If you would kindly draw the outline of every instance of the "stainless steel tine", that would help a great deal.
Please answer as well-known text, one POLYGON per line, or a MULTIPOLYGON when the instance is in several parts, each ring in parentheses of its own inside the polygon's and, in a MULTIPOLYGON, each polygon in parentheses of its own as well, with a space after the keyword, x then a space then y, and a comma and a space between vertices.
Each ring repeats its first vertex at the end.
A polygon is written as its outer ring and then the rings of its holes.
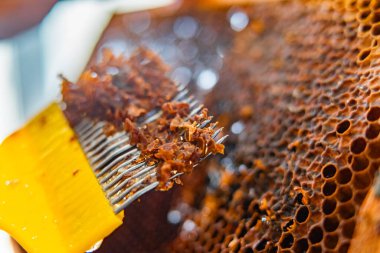
POLYGON ((210 115, 209 119, 207 119, 200 124, 199 123, 199 128, 203 129, 204 128, 212 121, 213 117, 211 116, 210 115))
POLYGON ((104 142, 98 146, 93 150, 91 150, 88 152, 88 156, 90 156, 96 154, 105 148, 111 143, 115 141, 125 135, 127 139, 128 138, 129 138, 124 132, 120 132, 107 138, 105 142, 104 142))
POLYGON ((90 122, 86 120, 82 120, 75 128, 75 131, 78 133, 84 131, 87 127, 89 128, 91 124, 90 122))
POLYGON ((131 197, 126 199, 122 204, 115 206, 117 207, 113 210, 116 214, 120 212, 136 200, 141 196, 157 187, 159 184, 159 182, 154 182, 149 185, 134 193, 131 197))
MULTIPOLYGON (((134 150, 131 150, 126 153, 119 156, 113 160, 108 165, 103 168, 99 167, 98 167, 93 170, 98 171, 98 170, 100 171, 96 173, 96 175, 98 178, 102 176, 110 169, 119 162, 124 161, 122 160, 126 158, 129 156, 133 156, 133 159, 137 154, 141 154, 139 153, 141 152, 136 149, 132 149, 134 150)), ((130 159, 132 159, 131 157, 130 159)))
POLYGON ((116 176, 116 177, 112 179, 112 181, 104 185, 103 189, 106 190, 110 189, 111 188, 119 182, 128 174, 135 171, 136 170, 140 168, 144 165, 146 165, 145 162, 140 162, 123 171, 116 176))
POLYGON ((91 139, 96 135, 102 134, 103 132, 104 123, 102 124, 100 123, 96 125, 93 128, 79 136, 79 140, 81 141, 82 146, 86 146, 91 139))
POLYGON ((123 138, 119 139, 110 145, 108 146, 98 154, 89 154, 88 158, 89 157, 92 160, 97 161, 99 156, 103 156, 108 154, 114 149, 121 146, 121 145, 126 144, 124 145, 129 145, 128 140, 129 142, 129 138, 123 138))
MULTIPOLYGON (((123 187, 127 185, 131 180, 136 179, 146 174, 150 171, 156 167, 156 165, 151 165, 153 166, 148 166, 143 169, 137 173, 132 175, 132 176, 124 180, 114 188, 112 188, 112 190, 107 193, 107 197, 109 198, 116 194, 118 192, 123 189, 123 187)), ((116 198, 118 198, 117 196, 116 198)))
POLYGON ((100 135, 100 136, 87 145, 88 146, 83 147, 83 149, 87 155, 87 157, 89 157, 90 151, 94 148, 98 146, 103 142, 106 141, 107 137, 104 135, 100 135))
POLYGON ((122 170, 133 162, 137 160, 139 157, 139 155, 138 155, 134 157, 133 157, 130 159, 129 159, 118 166, 110 172, 104 176, 98 181, 102 184, 103 184, 109 180, 120 171, 122 170))
POLYGON ((103 166, 108 163, 112 159, 126 151, 127 151, 133 148, 134 146, 128 144, 128 145, 123 146, 118 149, 113 151, 109 153, 101 153, 100 155, 93 159, 89 159, 92 164, 94 165, 95 169, 99 169, 98 168, 103 166))

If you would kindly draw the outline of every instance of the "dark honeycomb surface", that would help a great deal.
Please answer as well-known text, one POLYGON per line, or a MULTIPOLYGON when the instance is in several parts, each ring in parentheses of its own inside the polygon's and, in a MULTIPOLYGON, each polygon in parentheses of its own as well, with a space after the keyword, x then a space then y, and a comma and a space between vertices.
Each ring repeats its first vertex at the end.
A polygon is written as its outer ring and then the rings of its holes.
MULTIPOLYGON (((99 45, 120 45, 122 40, 133 47, 137 40, 143 41, 148 47, 159 48, 164 59, 175 68, 185 66, 192 71, 191 87, 197 95, 206 97, 205 104, 226 128, 231 130, 227 146, 228 155, 218 163, 210 162, 203 172, 197 175, 197 182, 207 182, 203 184, 184 184, 181 197, 164 201, 180 212, 182 224, 174 236, 175 240, 152 240, 157 249, 164 245, 161 252, 347 252, 353 237, 359 211, 372 184, 380 163, 380 80, 379 76, 380 2, 371 0, 322 1, 288 1, 259 3, 254 5, 207 12, 187 11, 178 12, 169 18, 150 16, 150 28, 142 35, 131 34, 128 21, 137 17, 129 14, 114 20, 114 27, 109 27, 99 45), (175 22, 182 16, 195 18, 200 27, 214 27, 215 41, 224 41, 210 45, 203 42, 204 35, 193 38, 169 40, 175 22), (219 83, 208 93, 194 85, 200 67, 214 67, 217 62, 222 63, 217 71, 219 83), (248 25, 240 31, 232 31, 227 21, 230 14, 237 11, 244 13, 249 19, 248 25), (195 45, 199 50, 193 58, 174 56, 165 45, 183 50, 195 45)), ((117 241, 108 240, 108 244, 131 245, 142 243, 148 248, 149 240, 140 241, 136 238, 125 237, 117 241)), ((161 217, 149 222, 152 227, 167 221, 161 217)), ((125 246, 124 252, 139 252, 125 246)), ((130 225, 126 230, 136 230, 140 227, 130 225)), ((153 214, 161 206, 158 202, 153 214)), ((163 227, 161 235, 167 233, 163 227)), ((146 236, 158 236, 151 233, 146 236)))

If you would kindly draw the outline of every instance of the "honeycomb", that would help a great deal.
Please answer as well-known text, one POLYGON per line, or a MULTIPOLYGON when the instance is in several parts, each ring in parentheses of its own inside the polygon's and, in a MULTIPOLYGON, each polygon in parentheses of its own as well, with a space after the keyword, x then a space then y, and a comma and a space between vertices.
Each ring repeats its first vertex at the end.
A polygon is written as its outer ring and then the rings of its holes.
MULTIPOLYGON (((378 205, 362 205, 371 188, 380 163, 380 90, 379 75, 380 1, 364 0, 291 0, 257 3, 253 5, 225 7, 207 12, 191 9, 175 10, 174 14, 163 10, 122 15, 113 19, 97 48, 110 47, 114 50, 132 51, 140 43, 156 51, 176 70, 181 69, 191 73, 190 88, 197 97, 206 96, 206 106, 230 132, 226 150, 227 156, 219 161, 210 161, 199 168, 184 183, 184 187, 175 189, 175 198, 165 197, 155 202, 156 196, 147 194, 135 207, 126 210, 126 224, 107 239, 99 252, 336 252, 358 252, 356 225, 365 206, 376 207, 378 205), (218 83, 210 92, 197 88, 197 77, 204 68, 218 69, 218 83), (191 37, 176 29, 176 24, 189 20, 196 21, 199 31, 191 37), (246 26, 231 30, 229 19, 237 13, 237 18, 247 17, 249 21, 246 26), (181 224, 172 225, 165 217, 165 211, 169 214, 173 211, 180 212, 181 224), (143 223, 144 216, 153 218, 143 223)), ((367 234, 376 231, 358 227, 367 234)))
POLYGON ((207 105, 226 127, 231 128, 230 155, 222 160, 215 185, 210 185, 201 207, 192 210, 173 244, 174 252, 348 252, 353 237, 359 210, 373 182, 380 160, 380 94, 379 71, 380 1, 351 1, 290 1, 278 3, 262 3, 244 9, 251 21, 248 27, 236 35, 219 82, 208 98, 207 105), (185 226, 190 220, 194 226, 185 226), (263 28, 257 32, 258 23, 263 28))

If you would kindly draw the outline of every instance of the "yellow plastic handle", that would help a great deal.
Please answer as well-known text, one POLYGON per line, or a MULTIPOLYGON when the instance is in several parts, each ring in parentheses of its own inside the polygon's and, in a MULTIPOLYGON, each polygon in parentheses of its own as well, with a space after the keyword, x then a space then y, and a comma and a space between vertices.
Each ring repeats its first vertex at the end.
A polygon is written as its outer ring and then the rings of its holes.
POLYGON ((0 228, 8 232, 30 253, 80 253, 85 251, 98 241, 102 239, 122 224, 122 215, 116 216, 113 211, 94 175, 82 151, 73 131, 68 124, 58 105, 54 103, 47 108, 33 119, 24 127, 7 138, 0 146, 0 228))

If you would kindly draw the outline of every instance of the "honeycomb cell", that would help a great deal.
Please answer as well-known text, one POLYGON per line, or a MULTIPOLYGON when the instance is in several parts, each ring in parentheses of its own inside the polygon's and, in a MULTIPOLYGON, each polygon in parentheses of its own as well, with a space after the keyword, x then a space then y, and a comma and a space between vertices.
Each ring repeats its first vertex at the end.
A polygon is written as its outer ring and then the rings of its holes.
POLYGON ((352 190, 350 186, 340 186, 337 192, 337 197, 338 201, 344 203, 342 202, 346 202, 350 200, 351 200, 353 195, 352 190))
POLYGON ((330 178, 334 177, 336 173, 336 166, 335 166, 331 164, 328 165, 327 165, 322 169, 322 173, 323 177, 327 179, 330 178))
POLYGON ((333 181, 327 181, 329 182, 325 182, 322 187, 322 191, 323 195, 327 197, 327 196, 331 196, 332 195, 336 192, 336 187, 337 189, 336 183, 333 181))
POLYGON ((344 237, 351 239, 353 237, 355 226, 355 222, 354 220, 351 220, 344 222, 342 226, 342 233, 344 237))
POLYGON ((308 220, 309 216, 309 208, 306 206, 302 206, 297 210, 296 215, 295 217, 297 222, 299 223, 303 223, 308 220))
POLYGON ((348 131, 351 125, 350 121, 349 120, 345 120, 341 122, 337 125, 336 132, 339 134, 343 134, 347 131, 348 131))
POLYGON ((353 204, 349 203, 343 203, 345 204, 341 204, 338 208, 338 210, 339 216, 343 219, 347 219, 352 218, 355 214, 355 206, 353 204))
POLYGON ((365 170, 369 165, 369 160, 364 156, 357 156, 353 158, 352 164, 351 166, 353 170, 354 171, 358 172, 359 171, 365 170))
POLYGON ((362 62, 363 62, 369 59, 371 53, 371 49, 366 49, 360 52, 358 58, 359 56, 359 61, 362 62))
POLYGON ((344 168, 340 170, 337 175, 337 179, 336 177, 338 183, 341 184, 341 185, 346 184, 350 182, 352 177, 352 173, 350 169, 348 168, 344 168))
POLYGON ((309 251, 311 253, 322 253, 322 247, 319 245, 315 246, 312 246, 309 251))
POLYGON ((306 238, 302 238, 298 240, 297 240, 294 245, 294 251, 297 252, 306 252, 308 250, 309 246, 308 240, 306 238))
POLYGON ((351 146, 350 144, 350 149, 352 153, 357 154, 358 154, 362 153, 365 149, 367 144, 365 139, 362 137, 360 137, 352 141, 351 146))
POLYGON ((368 156, 371 158, 376 159, 380 158, 380 141, 377 141, 369 143, 369 149, 368 156))
POLYGON ((332 217, 327 217, 325 218, 323 223, 323 227, 326 232, 333 232, 337 229, 339 225, 339 221, 338 217, 334 216, 330 216, 332 217))
POLYGON ((368 173, 358 173, 354 175, 353 182, 354 187, 358 189, 364 189, 368 188, 371 184, 371 178, 368 173))
POLYGON ((290 248, 292 247, 294 242, 294 238, 292 234, 290 233, 284 235, 283 236, 280 242, 280 245, 282 249, 290 248))
POLYGON ((325 199, 323 202, 322 206, 322 210, 324 214, 328 215, 332 213, 336 210, 337 204, 335 200, 336 199, 325 199))
POLYGON ((380 130, 380 125, 376 123, 372 124, 371 124, 367 127, 366 134, 366 138, 370 139, 374 139, 379 136, 380 130))
POLYGON ((368 121, 373 122, 373 121, 377 121, 380 117, 380 107, 375 106, 371 108, 370 108, 367 114, 367 117, 368 121))
POLYGON ((346 242, 346 243, 341 244, 338 249, 338 253, 344 253, 348 252, 348 250, 350 246, 350 244, 346 242))
POLYGON ((323 237, 323 233, 324 233, 321 227, 317 226, 314 226, 310 231, 308 237, 309 240, 311 244, 316 244, 322 241, 323 237))
POLYGON ((373 13, 372 16, 372 23, 375 23, 373 24, 380 22, 380 12, 377 11, 373 13))
POLYGON ((377 25, 372 26, 371 32, 373 36, 379 36, 380 34, 380 24, 375 24, 377 25))
POLYGON ((332 234, 327 234, 324 238, 324 246, 329 249, 335 249, 336 245, 337 246, 339 239, 339 238, 338 234, 334 234, 336 233, 332 234))

